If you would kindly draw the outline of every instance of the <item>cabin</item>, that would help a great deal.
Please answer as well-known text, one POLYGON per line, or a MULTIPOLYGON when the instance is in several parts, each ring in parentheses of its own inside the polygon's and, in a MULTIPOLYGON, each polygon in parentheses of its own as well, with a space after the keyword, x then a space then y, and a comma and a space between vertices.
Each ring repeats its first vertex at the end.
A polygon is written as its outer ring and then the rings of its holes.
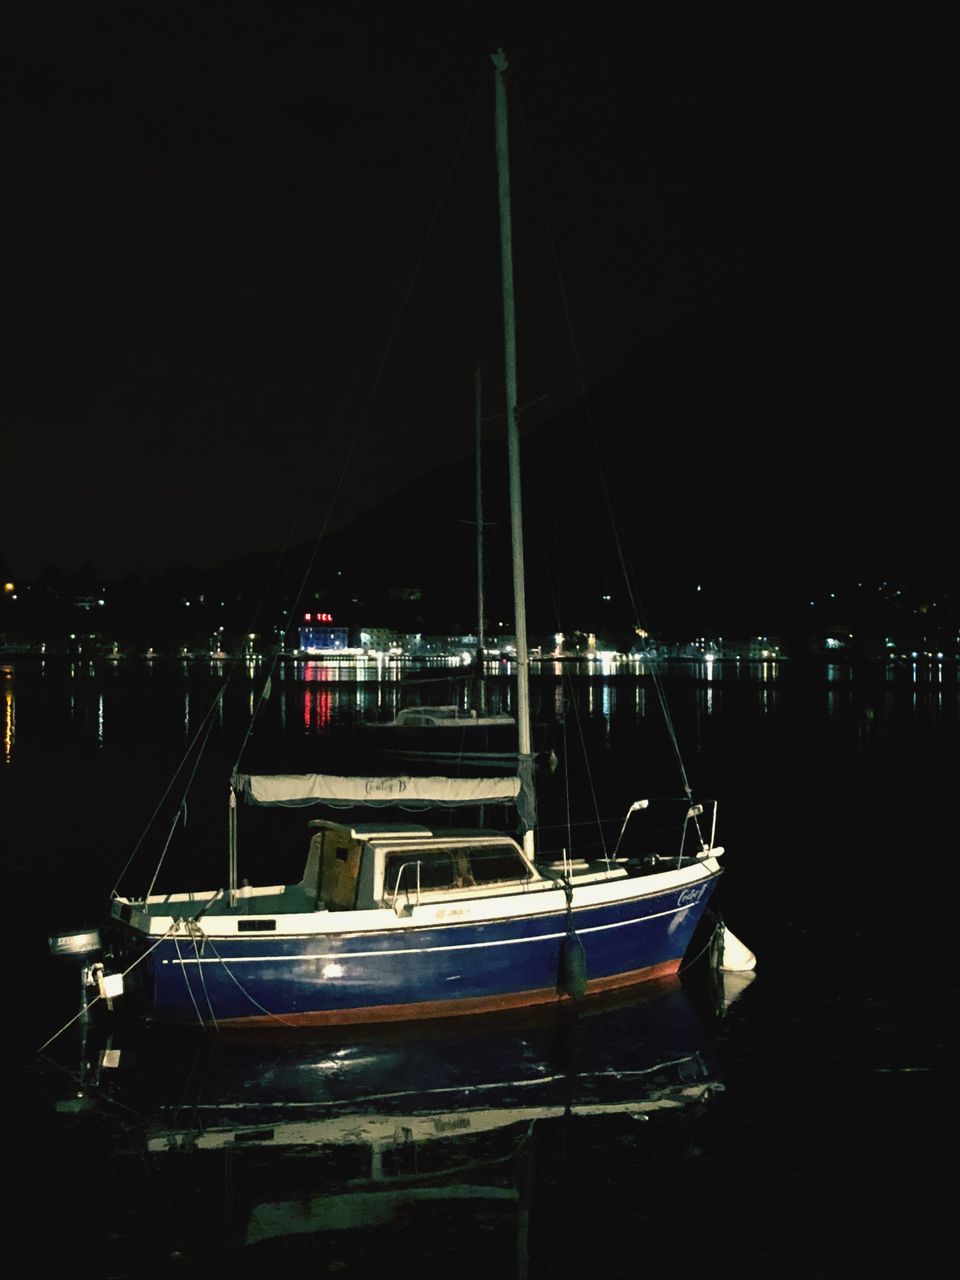
POLYGON ((313 915, 324 933, 330 930, 334 913, 361 913, 389 911, 400 921, 411 916, 416 907, 429 907, 468 899, 475 905, 495 898, 553 889, 564 875, 574 876, 578 885, 625 877, 625 868, 607 863, 589 864, 583 861, 534 866, 511 836, 485 829, 450 829, 439 835, 419 824, 345 823, 323 819, 308 822, 312 833, 302 880, 287 885, 253 886, 246 882, 232 892, 217 890, 151 896, 147 901, 114 898, 111 913, 116 920, 152 934, 165 931, 175 920, 205 920, 204 931, 245 934, 266 932, 289 933, 309 927, 304 917, 313 915))
POLYGON ((399 915, 419 904, 454 897, 472 897, 516 891, 543 879, 512 838, 485 830, 452 830, 439 836, 417 824, 366 824, 346 825, 326 820, 314 820, 308 825, 314 829, 301 888, 313 901, 315 910, 340 911, 391 908, 399 915))

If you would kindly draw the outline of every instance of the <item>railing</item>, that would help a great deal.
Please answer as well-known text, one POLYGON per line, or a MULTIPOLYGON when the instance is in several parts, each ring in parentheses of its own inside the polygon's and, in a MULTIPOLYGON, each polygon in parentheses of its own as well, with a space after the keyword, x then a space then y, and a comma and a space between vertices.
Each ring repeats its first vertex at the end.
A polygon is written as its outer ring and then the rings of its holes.
MULTIPOLYGON (((397 907, 397 900, 400 895, 404 873, 411 867, 416 868, 416 900, 415 905, 419 905, 420 897, 420 859, 401 864, 398 873, 392 896, 389 901, 389 905, 396 911, 397 907)), ((402 889, 406 896, 406 905, 410 906, 410 889, 402 889)))
POLYGON ((714 800, 689 805, 685 816, 677 860, 679 865, 686 851, 688 825, 693 822, 699 846, 698 854, 705 853, 714 847, 717 818, 718 801, 714 800), (710 806, 710 836, 708 841, 704 841, 700 825, 698 819, 704 814, 705 806, 710 806))
POLYGON ((678 865, 685 859, 702 857, 715 847, 718 801, 706 800, 695 803, 680 798, 669 800, 638 800, 628 808, 614 846, 598 859, 610 863, 634 863, 645 860, 650 865, 678 865), (644 823, 644 829, 635 833, 631 830, 629 840, 624 840, 632 815, 640 811, 649 811, 654 820, 652 826, 644 823), (675 806, 678 802, 683 804, 681 815, 677 815, 666 825, 657 821, 665 803, 675 806), (625 843, 633 846, 630 853, 626 852, 625 843), (664 851, 663 844, 675 850, 671 852, 664 851), (704 837, 709 822, 709 837, 704 837), (637 852, 638 844, 644 852, 637 852), (689 835, 692 826, 693 838, 689 835), (675 844, 678 836, 680 845, 675 844))

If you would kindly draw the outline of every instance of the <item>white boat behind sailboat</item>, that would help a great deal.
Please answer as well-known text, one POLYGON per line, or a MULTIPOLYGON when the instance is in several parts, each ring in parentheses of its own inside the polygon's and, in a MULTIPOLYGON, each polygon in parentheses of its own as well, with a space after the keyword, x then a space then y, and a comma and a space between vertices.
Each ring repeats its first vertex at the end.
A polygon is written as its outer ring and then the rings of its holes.
POLYGON ((379 730, 414 728, 426 728, 457 731, 496 728, 516 728, 516 718, 506 714, 481 713, 475 708, 462 708, 456 704, 416 705, 401 709, 392 721, 373 722, 369 727, 379 730))
POLYGON ((475 374, 475 410, 476 456, 475 460, 477 632, 475 651, 473 656, 475 673, 471 680, 471 701, 467 708, 456 702, 438 705, 414 704, 401 708, 391 720, 365 722, 363 727, 375 730, 387 741, 387 750, 394 754, 415 755, 419 758, 448 759, 454 745, 458 754, 501 756, 517 752, 517 721, 515 716, 503 712, 495 713, 488 710, 485 689, 485 665, 487 657, 484 636, 485 622, 484 539, 480 389, 480 369, 475 374))

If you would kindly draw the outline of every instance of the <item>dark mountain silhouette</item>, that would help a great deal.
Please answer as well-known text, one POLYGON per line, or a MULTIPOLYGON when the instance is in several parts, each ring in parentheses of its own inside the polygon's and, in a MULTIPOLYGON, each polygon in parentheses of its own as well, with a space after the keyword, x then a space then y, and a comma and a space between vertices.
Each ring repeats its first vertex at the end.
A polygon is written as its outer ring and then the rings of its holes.
MULTIPOLYGON (((954 329, 948 287, 912 316, 884 320, 798 298, 729 322, 692 318, 636 351, 628 363, 563 412, 541 415, 522 441, 528 619, 533 642, 558 630, 592 631, 618 645, 631 642, 637 623, 661 637, 777 633, 802 638, 810 628, 811 602, 825 601, 821 619, 842 630, 866 619, 875 643, 892 625, 888 605, 896 602, 898 632, 908 605, 921 618, 950 614, 952 594, 952 463, 945 446, 954 397, 947 355, 954 329)), ((451 634, 476 627, 475 484, 470 425, 466 425, 462 460, 431 471, 320 541, 233 560, 216 569, 169 570, 140 583, 116 583, 106 597, 128 621, 118 633, 182 634, 187 619, 193 642, 204 646, 228 614, 233 628, 266 636, 310 611, 330 612, 343 625, 451 634)), ((484 480, 487 634, 514 631, 505 433, 502 418, 485 425, 484 480)), ((44 601, 93 591, 76 577, 69 583, 38 583, 44 601)))
MULTIPOLYGON (((848 578, 902 579, 935 588, 943 571, 950 479, 937 439, 946 427, 948 387, 935 309, 908 321, 880 321, 849 309, 792 299, 773 309, 732 322, 691 319, 635 355, 618 373, 590 390, 585 400, 524 435, 522 447, 528 610, 532 628, 624 628, 637 618, 651 627, 693 630, 785 625, 802 600, 848 578)), ((470 629, 476 614, 473 457, 420 479, 320 544, 313 574, 334 594, 338 579, 367 607, 389 599, 389 588, 417 587, 423 625, 470 629)), ((491 621, 512 619, 505 442, 502 427, 483 444, 488 613, 491 621)))

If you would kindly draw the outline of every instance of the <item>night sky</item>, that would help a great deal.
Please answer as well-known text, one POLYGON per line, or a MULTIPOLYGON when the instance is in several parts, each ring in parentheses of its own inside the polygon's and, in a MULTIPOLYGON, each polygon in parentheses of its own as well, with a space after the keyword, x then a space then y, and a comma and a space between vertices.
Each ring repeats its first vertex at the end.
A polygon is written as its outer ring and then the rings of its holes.
POLYGON ((634 454, 659 519, 710 520, 689 546, 718 550, 725 526, 801 557, 808 547, 871 574, 935 563, 951 576, 954 494, 948 449, 955 432, 958 254, 957 165, 960 19, 812 4, 557 5, 520 23, 492 20, 489 5, 143 4, 100 6, 14 2, 5 5, 2 69, 4 379, 0 557, 19 576, 91 562, 105 578, 187 562, 203 568, 341 527, 414 476, 473 450, 473 368, 482 365, 488 437, 497 432, 502 393, 490 50, 502 43, 511 57, 520 384, 527 438, 570 409, 582 383, 596 390, 595 428, 615 469, 634 454))

